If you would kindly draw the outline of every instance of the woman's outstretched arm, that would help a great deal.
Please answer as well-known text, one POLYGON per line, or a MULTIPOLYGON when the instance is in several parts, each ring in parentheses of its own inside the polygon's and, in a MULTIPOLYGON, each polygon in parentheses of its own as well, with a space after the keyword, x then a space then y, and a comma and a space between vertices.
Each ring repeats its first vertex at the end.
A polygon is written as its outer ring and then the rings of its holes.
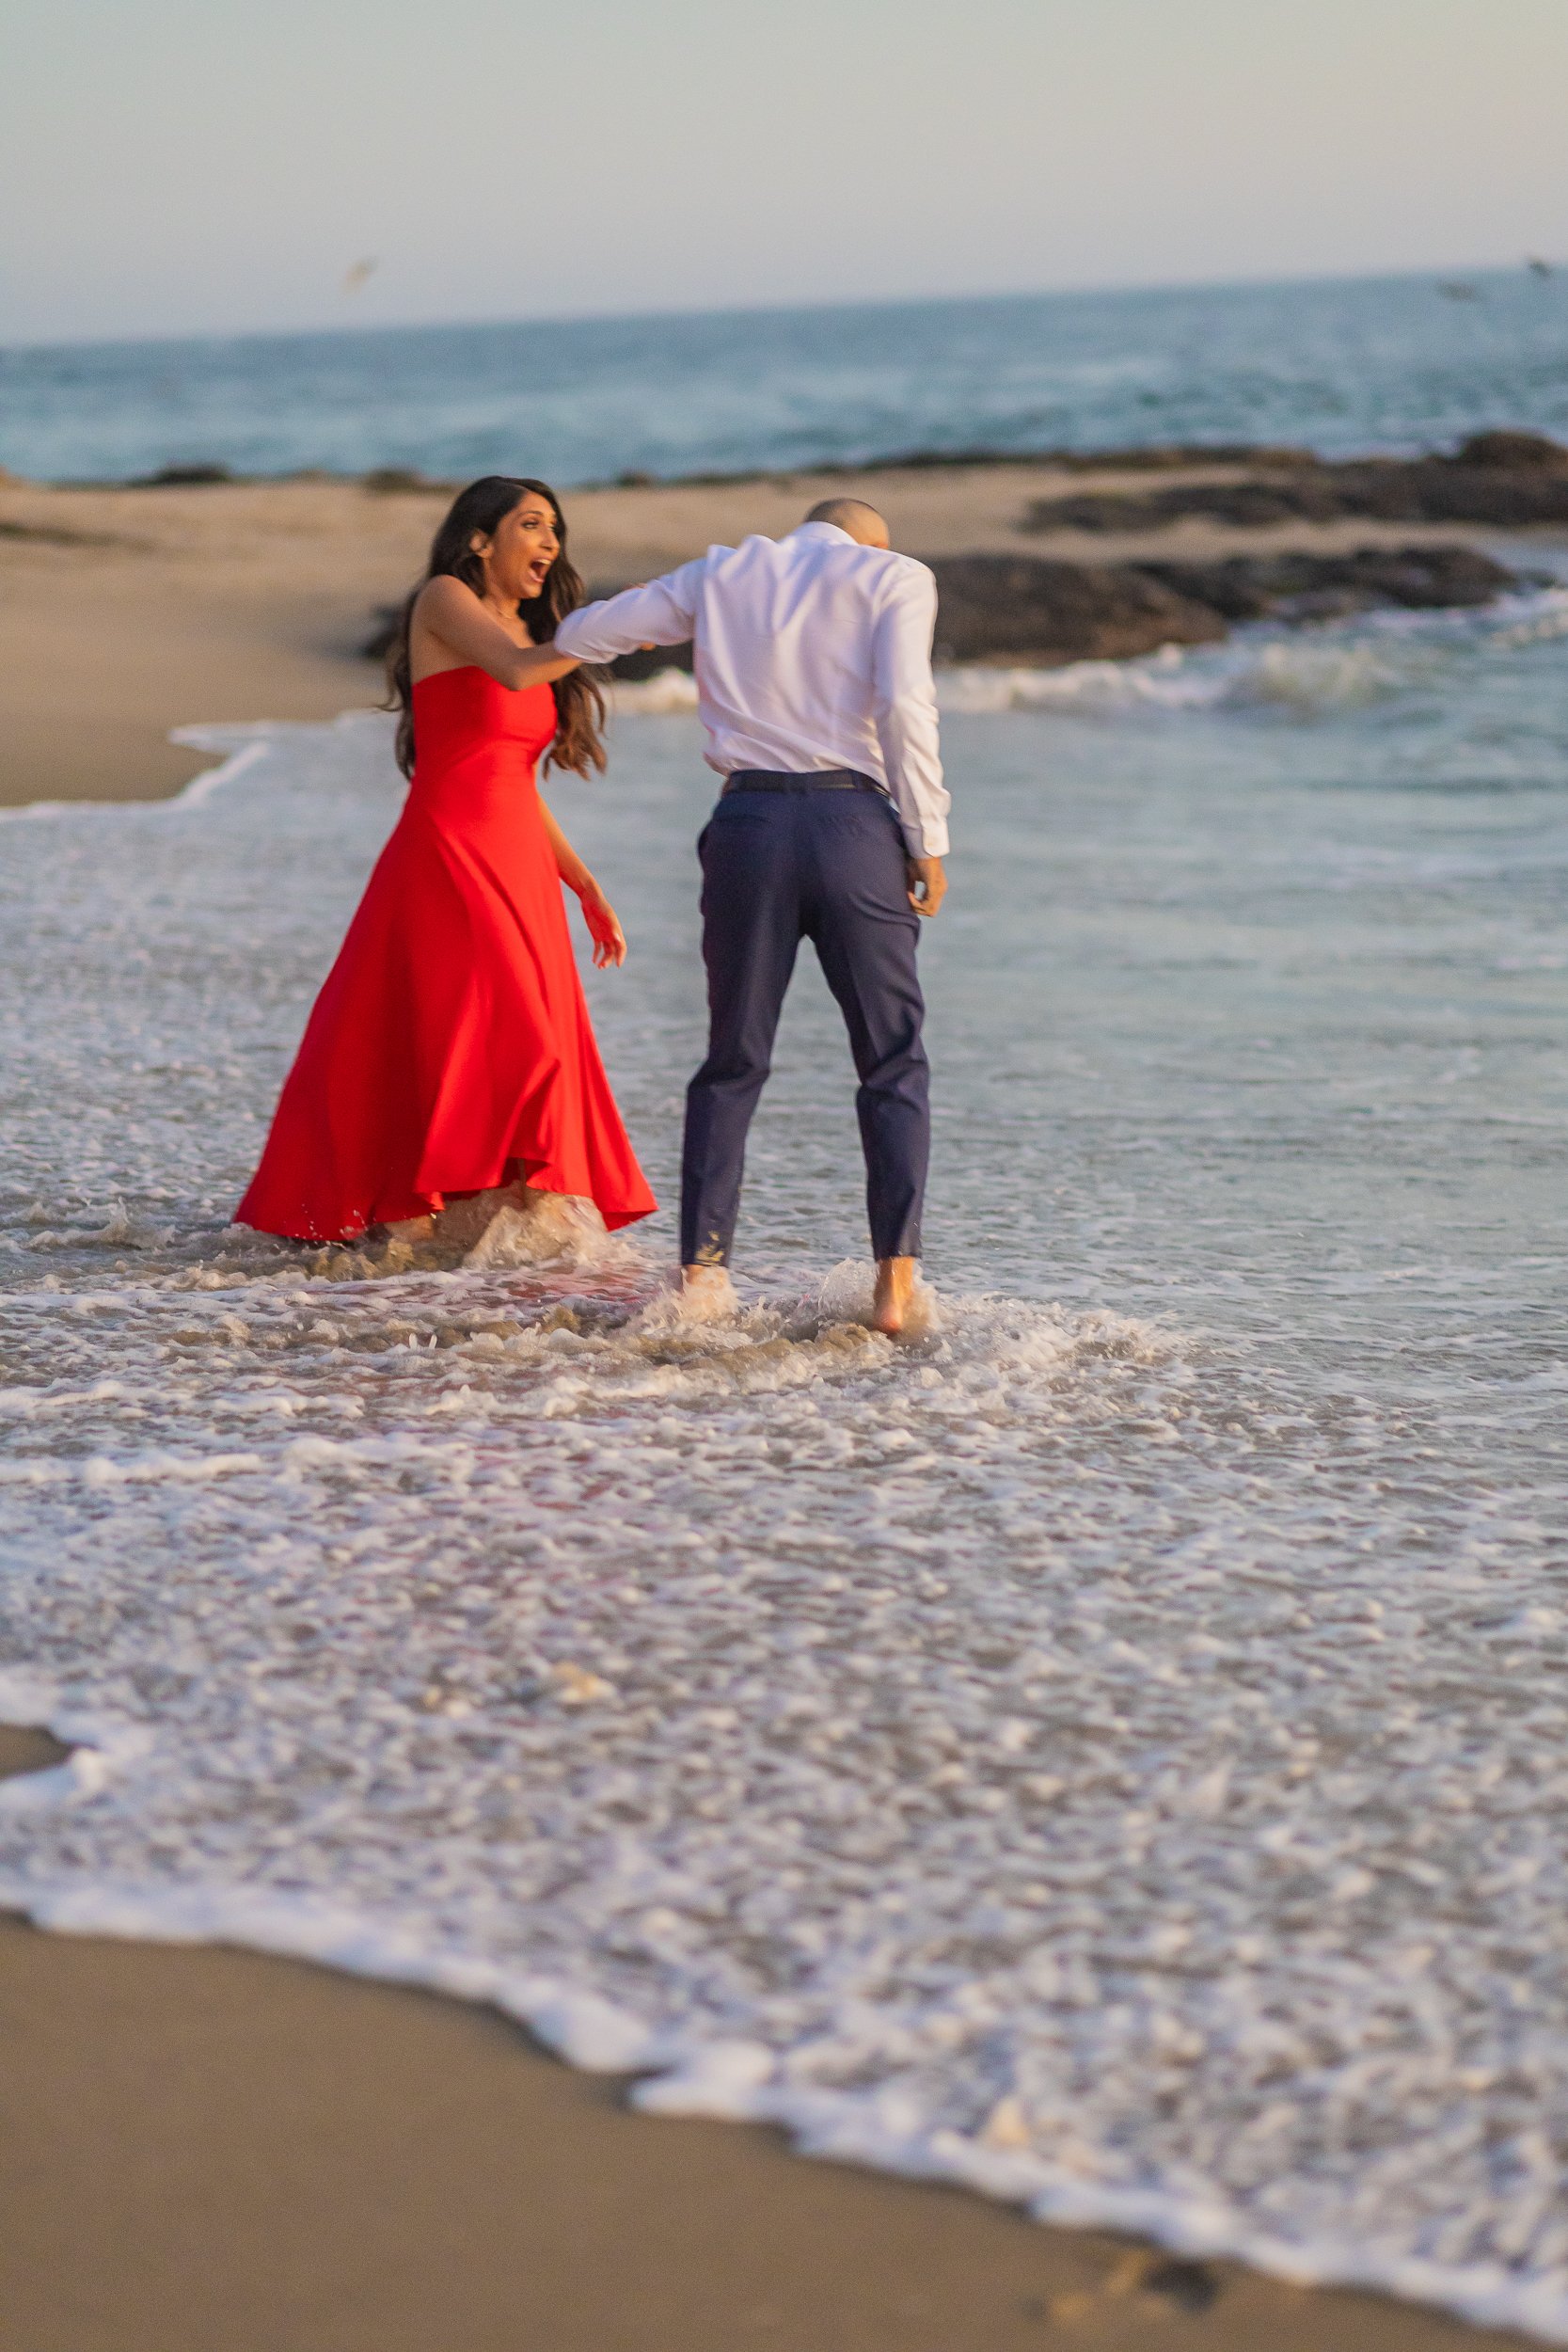
POLYGON ((626 938, 616 915, 595 878, 573 848, 542 795, 539 805, 562 882, 579 898, 594 944, 594 962, 599 968, 623 965, 627 953, 626 938))
POLYGON ((552 645, 520 647, 466 582, 445 574, 427 582, 417 598, 411 618, 411 635, 417 630, 456 658, 459 664, 481 667, 505 688, 515 690, 554 680, 578 666, 578 658, 560 652, 552 645))

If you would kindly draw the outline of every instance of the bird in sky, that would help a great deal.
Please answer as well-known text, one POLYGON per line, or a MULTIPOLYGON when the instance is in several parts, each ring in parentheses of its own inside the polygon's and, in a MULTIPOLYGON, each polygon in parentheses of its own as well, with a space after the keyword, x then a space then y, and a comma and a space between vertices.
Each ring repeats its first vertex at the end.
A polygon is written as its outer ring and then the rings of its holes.
POLYGON ((351 296, 360 292, 380 265, 378 260, 374 256, 355 261, 345 272, 341 285, 341 292, 346 296, 351 296))

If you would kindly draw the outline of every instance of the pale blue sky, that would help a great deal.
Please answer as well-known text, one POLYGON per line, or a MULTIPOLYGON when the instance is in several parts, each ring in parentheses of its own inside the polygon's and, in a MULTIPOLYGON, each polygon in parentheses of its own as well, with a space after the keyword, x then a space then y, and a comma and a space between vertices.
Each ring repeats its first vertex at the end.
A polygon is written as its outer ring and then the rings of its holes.
POLYGON ((1568 0, 469 0, 441 8, 372 0, 0 0, 0 342, 418 320, 507 317, 1509 263, 1529 251, 1568 258, 1568 0), (381 266, 357 294, 341 291, 347 265, 372 255, 381 266))

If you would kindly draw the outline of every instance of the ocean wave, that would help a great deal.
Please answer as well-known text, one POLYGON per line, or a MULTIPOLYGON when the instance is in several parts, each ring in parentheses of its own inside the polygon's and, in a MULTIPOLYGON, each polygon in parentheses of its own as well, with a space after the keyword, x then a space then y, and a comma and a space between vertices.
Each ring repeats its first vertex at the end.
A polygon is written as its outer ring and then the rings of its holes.
MULTIPOLYGON (((1520 592, 1486 608, 1434 612, 1376 611, 1348 622, 1243 629, 1224 645, 1189 650, 1173 646, 1131 660, 1077 661, 1057 667, 977 663, 948 666, 938 671, 939 702, 943 713, 978 717, 1024 710, 1113 717, 1143 709, 1177 713, 1274 707, 1303 714, 1354 708, 1407 689, 1431 675, 1434 663, 1460 651, 1510 650, 1568 635, 1568 588, 1555 586, 1520 592)), ((641 715, 687 714, 697 709, 696 686, 690 674, 671 668, 645 681, 618 684, 613 691, 616 709, 641 715)))

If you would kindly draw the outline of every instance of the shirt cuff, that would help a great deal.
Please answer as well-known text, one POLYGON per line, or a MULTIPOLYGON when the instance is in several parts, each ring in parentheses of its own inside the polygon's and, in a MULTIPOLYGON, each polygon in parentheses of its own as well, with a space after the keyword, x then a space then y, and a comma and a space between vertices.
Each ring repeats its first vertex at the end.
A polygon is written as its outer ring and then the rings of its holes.
POLYGON ((584 607, 564 617, 557 626, 553 643, 561 651, 581 659, 579 648, 571 642, 574 633, 572 625, 574 621, 584 618, 594 608, 584 607))

